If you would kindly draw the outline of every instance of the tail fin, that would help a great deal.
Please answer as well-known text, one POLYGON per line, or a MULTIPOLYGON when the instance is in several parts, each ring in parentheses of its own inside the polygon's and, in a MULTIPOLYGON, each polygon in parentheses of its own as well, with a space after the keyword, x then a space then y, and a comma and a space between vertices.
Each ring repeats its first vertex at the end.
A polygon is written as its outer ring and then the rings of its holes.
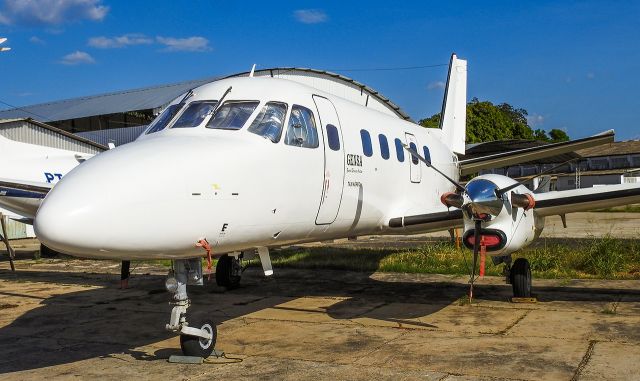
POLYGON ((442 107, 440 124, 443 134, 443 140, 451 149, 454 153, 461 154, 465 154, 466 126, 466 107, 467 77, 467 61, 458 59, 454 52, 451 57, 450 61, 449 70, 442 107))

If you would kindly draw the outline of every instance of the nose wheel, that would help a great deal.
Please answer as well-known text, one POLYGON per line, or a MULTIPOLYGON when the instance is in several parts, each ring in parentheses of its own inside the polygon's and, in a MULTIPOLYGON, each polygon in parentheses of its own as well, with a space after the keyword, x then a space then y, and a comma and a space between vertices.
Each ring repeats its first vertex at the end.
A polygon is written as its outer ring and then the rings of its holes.
POLYGON ((206 320, 201 324, 200 329, 202 332, 206 332, 211 337, 207 338, 184 334, 180 335, 180 342, 182 351, 185 356, 192 356, 206 358, 210 356, 215 347, 217 336, 217 329, 212 320, 206 320))
POLYGON ((173 306, 170 321, 166 326, 166 330, 180 334, 181 348, 184 355, 206 358, 210 356, 214 350, 217 338, 217 330, 215 324, 210 320, 205 320, 202 324, 190 325, 187 319, 187 310, 191 304, 187 294, 187 285, 203 285, 202 266, 200 258, 195 259, 179 260, 173 260, 173 270, 170 271, 166 281, 166 287, 169 292, 173 294, 172 299, 173 306))

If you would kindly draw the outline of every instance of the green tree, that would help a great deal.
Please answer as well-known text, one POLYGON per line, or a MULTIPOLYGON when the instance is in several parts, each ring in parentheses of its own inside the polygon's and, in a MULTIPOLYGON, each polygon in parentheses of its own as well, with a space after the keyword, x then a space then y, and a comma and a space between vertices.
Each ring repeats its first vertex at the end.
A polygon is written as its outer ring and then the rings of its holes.
POLYGON ((553 129, 549 131, 549 135, 551 139, 551 141, 556 142, 568 141, 570 139, 566 132, 558 129, 553 129))
MULTIPOLYGON (((533 130, 529 125, 527 119, 528 114, 526 110, 521 108, 515 108, 507 103, 495 105, 491 102, 487 101, 480 101, 474 97, 467 105, 467 142, 472 143, 499 140, 519 139, 526 140, 557 141, 569 140, 567 134, 560 130, 552 130, 549 137, 544 130, 540 129, 533 130)), ((428 128, 438 128, 440 121, 440 114, 438 113, 428 118, 420 120, 419 124, 428 128)))

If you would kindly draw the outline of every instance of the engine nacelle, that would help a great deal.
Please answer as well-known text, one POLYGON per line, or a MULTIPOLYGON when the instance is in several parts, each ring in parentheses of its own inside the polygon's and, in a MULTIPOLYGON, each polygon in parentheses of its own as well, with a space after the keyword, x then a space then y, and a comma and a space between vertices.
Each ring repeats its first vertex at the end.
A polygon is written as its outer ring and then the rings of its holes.
MULTIPOLYGON (((492 256, 503 256, 508 255, 527 246, 540 235, 544 226, 544 218, 537 217, 532 208, 536 202, 530 190, 520 185, 498 197, 492 204, 484 203, 490 206, 491 213, 483 214, 487 218, 482 223, 480 236, 488 254, 492 256)), ((484 175, 471 180, 466 188, 473 191, 474 185, 484 191, 480 192, 485 195, 496 189, 505 188, 516 183, 514 179, 499 175, 484 175)), ((464 215, 464 228, 463 241, 466 248, 473 249, 475 237, 475 222, 471 213, 467 211, 464 215)))

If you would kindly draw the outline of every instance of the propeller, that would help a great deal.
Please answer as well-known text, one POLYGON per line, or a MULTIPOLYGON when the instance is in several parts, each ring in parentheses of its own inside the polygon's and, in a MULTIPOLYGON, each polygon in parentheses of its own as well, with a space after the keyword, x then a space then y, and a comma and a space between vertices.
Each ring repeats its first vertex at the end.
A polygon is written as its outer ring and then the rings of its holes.
MULTIPOLYGON (((487 179, 481 178, 470 181, 464 186, 454 180, 438 169, 428 160, 423 157, 414 149, 406 144, 402 145, 410 154, 445 178, 456 187, 456 193, 452 192, 444 193, 441 197, 441 202, 448 207, 453 207, 463 210, 468 218, 474 220, 473 262, 470 277, 469 299, 473 299, 473 289, 480 251, 482 238, 482 224, 498 216, 504 208, 504 194, 522 184, 522 181, 501 189, 493 182, 487 179)), ((535 207, 535 200, 532 195, 511 192, 510 199, 511 206, 527 210, 535 207)))

